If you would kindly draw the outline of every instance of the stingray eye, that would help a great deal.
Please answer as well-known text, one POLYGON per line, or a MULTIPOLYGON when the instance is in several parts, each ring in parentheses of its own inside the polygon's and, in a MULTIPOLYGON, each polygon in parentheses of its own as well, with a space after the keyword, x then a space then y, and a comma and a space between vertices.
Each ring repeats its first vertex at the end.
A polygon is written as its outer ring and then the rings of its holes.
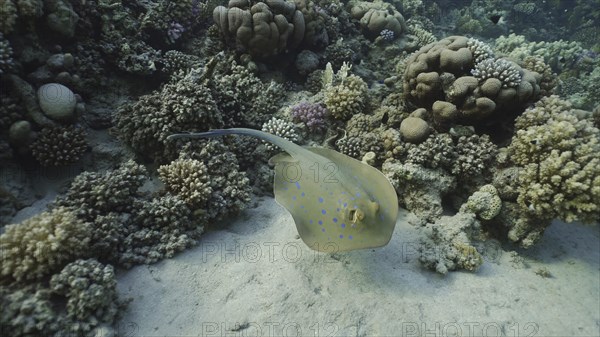
POLYGON ((355 223, 356 221, 356 209, 351 209, 348 214, 348 218, 351 222, 355 223))

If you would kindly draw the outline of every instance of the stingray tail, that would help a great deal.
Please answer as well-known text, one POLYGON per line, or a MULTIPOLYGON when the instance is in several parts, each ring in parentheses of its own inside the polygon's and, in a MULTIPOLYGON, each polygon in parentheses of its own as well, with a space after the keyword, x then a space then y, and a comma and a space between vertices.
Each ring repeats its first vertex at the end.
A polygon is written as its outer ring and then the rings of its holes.
POLYGON ((236 132, 232 129, 216 129, 211 131, 196 133, 182 133, 172 134, 167 137, 167 140, 172 140, 184 138, 196 139, 201 138, 210 138, 233 134, 237 134, 240 132, 236 132))
POLYGON ((194 139, 201 138, 210 138, 219 136, 236 134, 252 136, 273 144, 281 148, 292 155, 294 155, 302 151, 301 147, 285 139, 262 131, 244 128, 231 128, 229 129, 217 129, 205 132, 197 133, 181 133, 169 135, 166 140, 171 140, 185 138, 190 138, 194 139))

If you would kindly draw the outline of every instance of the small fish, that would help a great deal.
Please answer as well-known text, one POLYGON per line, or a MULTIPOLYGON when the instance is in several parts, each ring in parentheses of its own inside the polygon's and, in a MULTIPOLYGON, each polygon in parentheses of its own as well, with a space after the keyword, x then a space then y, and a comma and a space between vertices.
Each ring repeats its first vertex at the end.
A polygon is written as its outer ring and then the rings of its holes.
POLYGON ((395 225, 398 212, 398 200, 395 190, 389 181, 380 171, 360 161, 330 149, 300 146, 280 137, 257 130, 241 128, 214 130, 201 133, 185 133, 169 135, 168 139, 191 138, 203 138, 234 134, 253 136, 278 146, 285 151, 270 159, 270 163, 275 164, 274 192, 276 201, 290 212, 295 222, 299 234, 305 244, 313 250, 324 252, 337 252, 380 247, 386 245, 391 238, 395 225))

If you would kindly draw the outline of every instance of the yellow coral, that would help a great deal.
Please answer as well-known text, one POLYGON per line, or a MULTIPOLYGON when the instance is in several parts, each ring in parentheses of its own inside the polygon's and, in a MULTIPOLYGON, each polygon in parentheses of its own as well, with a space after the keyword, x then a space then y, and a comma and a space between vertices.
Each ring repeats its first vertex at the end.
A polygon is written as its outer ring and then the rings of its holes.
POLYGON ((182 198, 188 205, 194 209, 198 208, 205 204, 212 192, 209 181, 210 178, 208 174, 206 165, 202 162, 194 159, 178 159, 167 165, 160 166, 158 170, 160 180, 166 184, 168 190, 174 194, 182 198))
POLYGON ((0 251, 4 252, 0 257, 2 282, 9 281, 37 280, 58 270, 71 261, 85 256, 92 230, 91 226, 77 218, 75 214, 67 208, 60 207, 48 212, 44 212, 20 223, 6 226, 6 232, 0 236, 0 251))
POLYGON ((512 161, 524 168, 519 176, 519 194, 517 200, 524 211, 538 218, 545 219, 560 218, 568 222, 575 221, 593 222, 600 218, 600 130, 594 126, 591 113, 587 114, 570 109, 570 105, 554 96, 543 99, 517 119, 516 124, 519 129, 513 138, 509 151, 512 161))
POLYGON ((342 83, 330 86, 325 89, 324 100, 327 108, 334 118, 343 120, 347 120, 355 114, 357 114, 363 111, 366 103, 367 87, 366 83, 359 77, 354 75, 351 75, 343 79, 342 83))

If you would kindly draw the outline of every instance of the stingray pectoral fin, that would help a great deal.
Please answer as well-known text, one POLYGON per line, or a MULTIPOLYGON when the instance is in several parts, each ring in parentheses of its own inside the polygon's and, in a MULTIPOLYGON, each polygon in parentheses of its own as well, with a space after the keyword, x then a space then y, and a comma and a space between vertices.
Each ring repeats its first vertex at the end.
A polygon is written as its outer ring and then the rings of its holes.
POLYGON ((269 165, 275 165, 279 163, 294 163, 298 162, 298 160, 294 158, 286 152, 282 152, 273 156, 269 159, 269 165))

